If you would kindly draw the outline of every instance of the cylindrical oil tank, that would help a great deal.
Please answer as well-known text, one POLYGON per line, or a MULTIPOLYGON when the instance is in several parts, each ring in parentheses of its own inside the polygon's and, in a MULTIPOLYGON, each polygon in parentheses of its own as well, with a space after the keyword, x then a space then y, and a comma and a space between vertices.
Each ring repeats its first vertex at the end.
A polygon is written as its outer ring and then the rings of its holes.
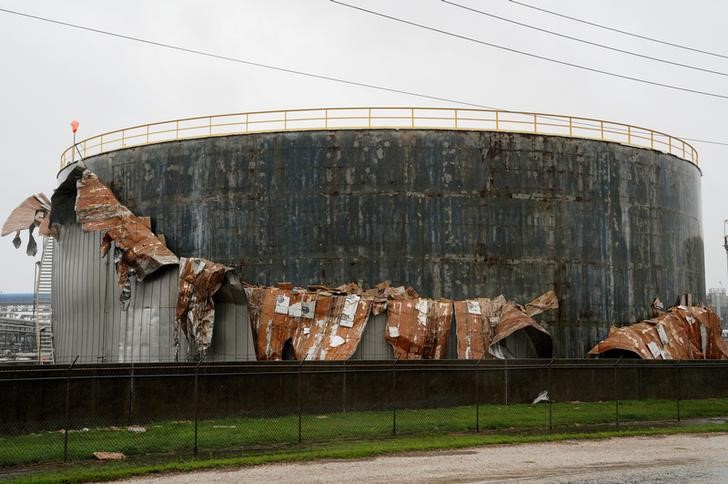
MULTIPOLYGON (((86 158, 85 164, 110 186, 121 202, 137 215, 151 217, 154 232, 163 234, 169 247, 180 257, 200 256, 233 267, 243 281, 259 284, 291 283, 336 285, 354 280, 368 287, 385 280, 415 288, 423 296, 454 299, 503 295, 522 304, 552 288, 558 295, 560 308, 545 315, 558 357, 580 357, 608 332, 610 325, 648 317, 655 296, 670 302, 686 291, 701 299, 705 292, 699 167, 689 161, 659 151, 605 141, 513 132, 418 129, 330 129, 242 134, 165 142, 123 149, 86 158)), ((68 251, 58 257, 80 257, 68 251)), ((76 250, 95 250, 86 245, 76 250)))

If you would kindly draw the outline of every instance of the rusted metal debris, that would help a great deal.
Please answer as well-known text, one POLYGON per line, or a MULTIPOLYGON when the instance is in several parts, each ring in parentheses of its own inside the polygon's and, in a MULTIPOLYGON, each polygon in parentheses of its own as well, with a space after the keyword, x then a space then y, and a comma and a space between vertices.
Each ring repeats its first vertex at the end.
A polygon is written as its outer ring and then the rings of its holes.
POLYGON ((552 356, 553 349, 551 337, 547 330, 534 320, 534 316, 544 311, 558 308, 558 300, 554 291, 548 291, 524 306, 507 301, 503 295, 493 298, 479 298, 454 302, 456 325, 458 359, 500 358, 498 359, 535 357, 543 358, 552 356))
POLYGON ((122 289, 121 303, 128 306, 131 290, 130 276, 136 276, 137 281, 142 281, 145 277, 163 266, 178 263, 178 259, 150 229, 149 222, 135 215, 119 202, 111 190, 91 171, 85 170, 76 183, 77 194, 75 204, 76 216, 84 231, 105 231, 100 247, 102 257, 106 255, 114 242, 114 258, 119 278, 119 285, 122 289))
POLYGON ((305 288, 292 288, 290 284, 283 284, 278 287, 246 287, 245 291, 248 301, 250 322, 258 360, 280 360, 284 359, 307 360, 344 360, 350 358, 356 351, 368 321, 374 299, 371 294, 365 294, 358 285, 347 285, 332 289, 320 286, 305 288))
POLYGON ((215 317, 215 308, 213 296, 221 287, 226 272, 231 271, 229 267, 200 258, 181 258, 179 272, 179 283, 174 336, 176 360, 179 356, 179 335, 181 331, 187 341, 191 358, 196 359, 203 358, 211 343, 215 317))
POLYGON ((612 327, 607 338, 597 344, 587 354, 594 357, 638 357, 644 359, 728 359, 728 343, 721 338, 721 324, 718 315, 711 309, 698 306, 676 306, 664 311, 658 299, 653 304, 653 318, 620 328, 612 327))
POLYGON ((50 234, 48 227, 48 218, 51 208, 51 201, 42 193, 38 193, 27 198, 17 207, 10 214, 3 225, 1 232, 1 236, 5 236, 15 231, 15 236, 13 240, 13 244, 15 248, 19 248, 21 244, 20 232, 23 230, 28 230, 29 236, 26 252, 27 256, 35 256, 37 252, 37 244, 33 235, 34 228, 39 227, 39 231, 42 235, 46 236, 50 234))
POLYGON ((433 300, 424 298, 392 300, 388 301, 387 314, 387 326, 385 332, 385 338, 392 348, 397 359, 443 359, 447 353, 447 342, 451 327, 453 302, 446 300, 433 300))

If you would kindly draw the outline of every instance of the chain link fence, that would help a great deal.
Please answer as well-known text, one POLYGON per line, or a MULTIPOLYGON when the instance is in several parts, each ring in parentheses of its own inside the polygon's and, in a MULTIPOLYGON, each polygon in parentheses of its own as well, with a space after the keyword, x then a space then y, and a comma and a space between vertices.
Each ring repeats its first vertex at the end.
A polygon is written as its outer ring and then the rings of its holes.
POLYGON ((0 403, 6 416, 0 421, 0 470, 41 463, 121 457, 145 462, 262 453, 349 440, 377 440, 399 436, 420 436, 424 439, 436 434, 580 432, 650 425, 672 425, 680 421, 707 422, 728 417, 728 362, 702 361, 688 362, 617 360, 529 360, 431 361, 284 362, 110 365, 12 367, 0 369, 0 403))

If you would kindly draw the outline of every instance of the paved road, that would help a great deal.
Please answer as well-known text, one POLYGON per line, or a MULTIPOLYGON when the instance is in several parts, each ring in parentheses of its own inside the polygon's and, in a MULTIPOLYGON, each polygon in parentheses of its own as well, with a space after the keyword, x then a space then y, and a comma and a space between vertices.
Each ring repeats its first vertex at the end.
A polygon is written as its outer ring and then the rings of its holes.
POLYGON ((620 438, 597 441, 569 441, 565 442, 482 447, 462 450, 420 453, 360 460, 332 461, 318 461, 309 463, 268 465, 221 471, 220 470, 154 477, 125 482, 183 483, 198 484, 203 482, 332 483, 466 483, 501 481, 609 483, 694 482, 728 482, 728 434, 682 435, 659 437, 620 438))

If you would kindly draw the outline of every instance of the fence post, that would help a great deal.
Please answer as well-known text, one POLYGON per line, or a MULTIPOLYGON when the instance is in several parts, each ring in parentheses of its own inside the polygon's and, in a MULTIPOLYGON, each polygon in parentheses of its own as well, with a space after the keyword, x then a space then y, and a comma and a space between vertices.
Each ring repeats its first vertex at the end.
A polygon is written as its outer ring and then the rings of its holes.
POLYGON ((346 391, 347 375, 347 371, 346 364, 347 360, 343 360, 343 378, 342 399, 342 408, 344 415, 346 412, 346 391))
POLYGON ((68 462, 68 432, 70 424, 70 388, 71 372, 73 367, 76 363, 80 355, 77 355, 67 370, 66 388, 65 403, 65 414, 64 437, 64 462, 68 462))
POLYGON ((680 411, 681 389, 680 366, 679 360, 676 360, 676 369, 675 373, 676 383, 676 413, 677 421, 680 422, 681 418, 680 411))
POLYGON ((391 397, 392 411, 392 434, 396 436, 396 365, 399 359, 398 357, 393 361, 392 372, 392 393, 391 397))
POLYGON ((199 368, 202 363, 204 359, 204 355, 198 362, 195 367, 194 380, 193 393, 194 391, 194 445, 193 454, 195 458, 198 456, 198 432, 199 410, 198 384, 199 368))
POLYGON ((134 377, 134 363, 132 360, 131 364, 130 385, 129 394, 128 415, 127 424, 130 425, 132 424, 133 414, 133 409, 134 387, 135 380, 134 377))
POLYGON ((504 384, 505 390, 504 389, 505 403, 506 407, 508 404, 508 359, 504 359, 504 384))
POLYGON ((549 419, 549 433, 553 432, 552 431, 552 403, 553 399, 552 388, 552 364, 555 358, 552 358, 548 364, 548 391, 547 393, 548 397, 549 419))
POLYGON ((476 417, 476 432, 480 432, 479 417, 479 406, 480 402, 479 393, 479 365, 482 360, 482 356, 476 363, 475 368, 475 395, 476 417))
POLYGON ((298 409, 297 424, 297 440, 300 444, 302 440, 302 365, 305 360, 301 360, 298 366, 298 385, 297 405, 298 409))
POLYGON ((622 356, 620 356, 615 364, 613 369, 614 375, 614 385, 615 407, 615 422, 617 429, 620 424, 619 409, 619 404, 618 381, 618 370, 617 368, 622 359, 622 356))

